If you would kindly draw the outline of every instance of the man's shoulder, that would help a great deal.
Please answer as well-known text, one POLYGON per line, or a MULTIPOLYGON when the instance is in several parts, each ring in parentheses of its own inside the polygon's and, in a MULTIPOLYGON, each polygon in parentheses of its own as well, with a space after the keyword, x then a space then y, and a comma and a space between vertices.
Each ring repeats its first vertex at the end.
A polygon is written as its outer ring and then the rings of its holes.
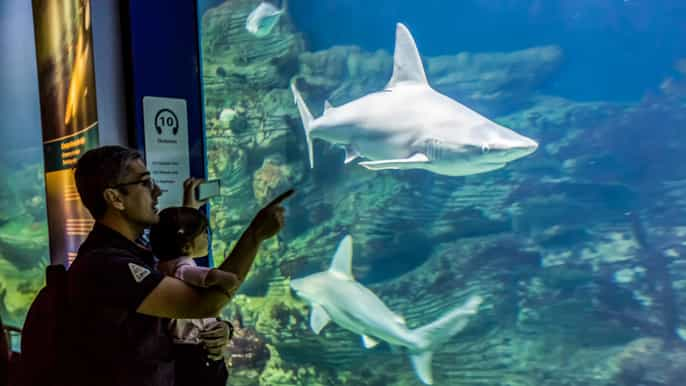
POLYGON ((91 258, 91 257, 110 258, 140 258, 135 252, 130 249, 124 248, 117 246, 106 246, 93 247, 83 251, 79 251, 78 257, 91 258))
POLYGON ((126 267, 126 270, 151 270, 152 268, 143 258, 132 251, 124 248, 119 248, 115 246, 101 246, 103 247, 90 248, 87 250, 80 250, 76 258, 69 269, 70 276, 93 275, 103 274, 110 275, 119 270, 117 267, 126 267))

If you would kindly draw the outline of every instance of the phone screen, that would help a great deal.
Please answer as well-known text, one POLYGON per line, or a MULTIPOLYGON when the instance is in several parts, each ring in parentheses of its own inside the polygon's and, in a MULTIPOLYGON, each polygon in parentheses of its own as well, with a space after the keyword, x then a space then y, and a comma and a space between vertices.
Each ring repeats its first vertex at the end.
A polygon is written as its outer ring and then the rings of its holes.
POLYGON ((220 180, 216 179, 217 180, 210 180, 203 183, 197 186, 196 191, 196 200, 202 201, 220 194, 220 180))

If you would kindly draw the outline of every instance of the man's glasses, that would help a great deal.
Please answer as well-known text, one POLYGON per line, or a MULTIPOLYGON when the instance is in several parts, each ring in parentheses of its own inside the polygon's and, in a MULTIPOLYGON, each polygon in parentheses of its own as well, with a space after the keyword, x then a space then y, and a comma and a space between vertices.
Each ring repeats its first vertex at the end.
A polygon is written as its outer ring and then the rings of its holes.
POLYGON ((109 187, 115 189, 127 186, 139 184, 150 191, 154 191, 153 190, 157 185, 153 178, 144 178, 142 179, 130 182, 117 184, 109 187))

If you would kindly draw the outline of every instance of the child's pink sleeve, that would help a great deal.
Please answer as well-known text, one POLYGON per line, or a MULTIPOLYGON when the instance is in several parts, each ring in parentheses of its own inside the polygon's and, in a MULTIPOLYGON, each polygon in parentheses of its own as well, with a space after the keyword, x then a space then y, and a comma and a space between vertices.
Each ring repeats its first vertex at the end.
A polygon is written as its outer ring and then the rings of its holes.
POLYGON ((206 277, 211 268, 204 267, 188 264, 184 264, 178 266, 175 271, 174 276, 179 279, 189 284, 200 287, 207 287, 206 282, 206 277))

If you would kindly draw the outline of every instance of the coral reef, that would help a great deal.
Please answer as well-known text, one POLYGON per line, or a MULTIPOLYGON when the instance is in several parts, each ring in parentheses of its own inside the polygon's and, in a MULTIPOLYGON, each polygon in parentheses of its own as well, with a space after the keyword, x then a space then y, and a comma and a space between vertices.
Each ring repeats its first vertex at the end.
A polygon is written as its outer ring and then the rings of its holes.
POLYGON ((684 376, 686 376, 686 352, 683 348, 673 349, 666 349, 663 341, 656 338, 640 338, 626 345, 622 351, 610 358, 609 365, 612 376, 612 384, 622 386, 645 385, 658 385, 675 386, 683 384, 684 376))

